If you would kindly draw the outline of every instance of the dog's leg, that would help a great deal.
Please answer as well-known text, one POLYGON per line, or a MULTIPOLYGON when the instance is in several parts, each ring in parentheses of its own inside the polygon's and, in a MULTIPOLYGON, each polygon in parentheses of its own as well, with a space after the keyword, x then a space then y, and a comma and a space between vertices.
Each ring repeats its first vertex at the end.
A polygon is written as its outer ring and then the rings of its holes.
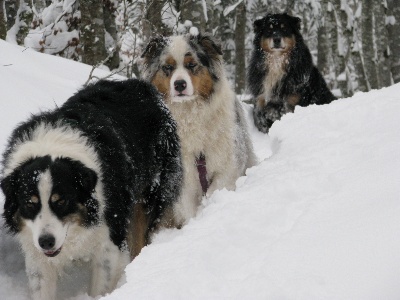
POLYGON ((55 267, 42 261, 37 258, 26 255, 26 271, 28 278, 29 282, 29 286, 32 294, 32 299, 37 300, 52 300, 56 299, 56 295, 57 283, 58 279, 57 274, 55 267))
POLYGON ((136 203, 133 205, 133 209, 130 220, 129 225, 127 237, 128 246, 130 251, 132 260, 138 255, 143 247, 147 245, 148 240, 148 220, 145 209, 145 205, 141 203, 136 203))
POLYGON ((90 288, 89 292, 90 296, 94 297, 99 295, 103 295, 109 293, 115 289, 118 282, 126 265, 130 262, 130 258, 128 250, 120 251, 119 248, 110 241, 107 241, 103 243, 101 248, 95 250, 95 255, 92 261, 92 275, 90 288))
POLYGON ((184 157, 183 166, 184 164, 184 175, 182 191, 178 201, 174 204, 174 208, 175 224, 179 227, 185 224, 188 220, 192 218, 196 215, 197 209, 201 202, 202 192, 197 169, 195 165, 195 155, 188 155, 184 157))

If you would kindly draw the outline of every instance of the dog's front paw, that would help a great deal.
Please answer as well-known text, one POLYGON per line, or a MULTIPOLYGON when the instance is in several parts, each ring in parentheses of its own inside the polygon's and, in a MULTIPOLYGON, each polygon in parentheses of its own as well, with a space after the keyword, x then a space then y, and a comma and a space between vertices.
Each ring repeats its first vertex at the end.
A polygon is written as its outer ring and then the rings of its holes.
POLYGON ((284 103, 269 102, 267 104, 261 107, 256 105, 253 112, 254 120, 255 124, 259 131, 264 133, 268 133, 269 129, 275 121, 279 120, 285 112, 285 108, 283 104, 284 103))

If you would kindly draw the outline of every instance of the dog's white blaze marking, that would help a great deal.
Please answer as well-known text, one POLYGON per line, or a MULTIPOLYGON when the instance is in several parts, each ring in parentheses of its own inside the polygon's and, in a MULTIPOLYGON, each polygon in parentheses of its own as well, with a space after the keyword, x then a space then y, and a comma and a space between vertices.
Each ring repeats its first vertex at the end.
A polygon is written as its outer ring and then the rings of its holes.
POLYGON ((32 234, 33 242, 38 249, 42 250, 39 244, 39 238, 41 235, 48 234, 52 235, 56 240, 53 250, 56 250, 60 248, 64 242, 68 227, 68 226, 63 224, 54 214, 51 210, 49 204, 49 200, 51 195, 51 191, 53 187, 53 183, 50 172, 51 171, 47 170, 39 175, 38 187, 40 200, 42 206, 39 213, 34 220, 30 220, 26 222, 27 226, 32 230, 32 234))
POLYGON ((49 206, 49 201, 53 185, 51 175, 49 170, 47 170, 39 175, 38 187, 39 195, 41 203, 41 208, 39 213, 33 221, 27 221, 27 225, 32 231, 32 235, 34 244, 39 250, 43 250, 42 249, 39 244, 39 237, 45 234, 49 234, 54 236, 56 241, 55 245, 53 249, 56 250, 62 246, 64 242, 68 226, 63 224, 54 214, 51 210, 49 206))
POLYGON ((192 82, 187 70, 184 67, 182 62, 177 63, 179 66, 174 72, 172 76, 170 81, 170 85, 171 97, 175 97, 179 94, 175 89, 174 83, 178 80, 183 80, 185 81, 187 85, 185 90, 181 93, 185 95, 184 97, 188 96, 192 96, 194 92, 194 90, 192 82))
POLYGON ((189 46, 187 42, 183 36, 176 36, 171 38, 171 42, 168 47, 167 52, 171 54, 177 64, 170 81, 170 95, 173 102, 181 102, 191 100, 195 98, 189 96, 193 96, 194 92, 194 87, 191 78, 187 69, 185 68, 184 63, 185 54, 190 50, 189 46), (176 80, 185 80, 187 85, 185 90, 182 93, 186 96, 177 96, 178 94, 175 88, 174 84, 176 80))

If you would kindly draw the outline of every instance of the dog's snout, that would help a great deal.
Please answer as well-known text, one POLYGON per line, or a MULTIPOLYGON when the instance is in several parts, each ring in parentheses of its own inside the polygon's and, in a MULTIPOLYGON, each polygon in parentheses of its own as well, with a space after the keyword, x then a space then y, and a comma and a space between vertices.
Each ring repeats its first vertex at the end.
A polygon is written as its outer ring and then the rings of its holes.
POLYGON ((175 90, 179 92, 181 92, 185 90, 187 86, 187 84, 185 80, 176 80, 174 83, 175 90))
POLYGON ((274 37, 273 40, 274 47, 280 47, 281 42, 281 38, 278 37, 274 37))
POLYGON ((53 235, 47 234, 39 237, 39 244, 41 248, 45 250, 49 250, 53 248, 55 245, 55 238, 53 235))

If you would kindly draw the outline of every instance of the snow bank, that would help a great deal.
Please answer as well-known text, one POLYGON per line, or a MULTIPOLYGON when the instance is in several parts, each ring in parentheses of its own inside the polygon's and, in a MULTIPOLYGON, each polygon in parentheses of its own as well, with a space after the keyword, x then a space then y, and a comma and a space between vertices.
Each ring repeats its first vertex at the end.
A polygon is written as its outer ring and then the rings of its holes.
MULTIPOLYGON (((294 114, 287 114, 270 129, 270 136, 259 133, 250 123, 250 129, 260 164, 248 170, 247 176, 238 179, 236 192, 218 191, 204 201, 197 216, 180 230, 165 230, 156 235, 153 242, 126 268, 126 282, 122 280, 121 287, 102 299, 334 299, 400 299, 400 255, 400 134, 400 84, 388 88, 368 93, 360 93, 349 99, 338 100, 328 105, 297 108, 294 114)), ((86 81, 91 68, 81 64, 23 49, 0 41, 0 87, 2 91, 0 117, 0 151, 4 150, 6 140, 12 128, 31 113, 61 104, 86 81)), ((13 238, 0 231, 0 299, 28 299, 27 283, 22 256, 13 238)), ((71 283, 65 283, 63 295, 77 300, 90 299, 76 284, 79 278, 70 278, 71 283)), ((249 119, 251 115, 250 107, 246 106, 249 119)), ((0 207, 4 200, 0 194, 0 207)))

